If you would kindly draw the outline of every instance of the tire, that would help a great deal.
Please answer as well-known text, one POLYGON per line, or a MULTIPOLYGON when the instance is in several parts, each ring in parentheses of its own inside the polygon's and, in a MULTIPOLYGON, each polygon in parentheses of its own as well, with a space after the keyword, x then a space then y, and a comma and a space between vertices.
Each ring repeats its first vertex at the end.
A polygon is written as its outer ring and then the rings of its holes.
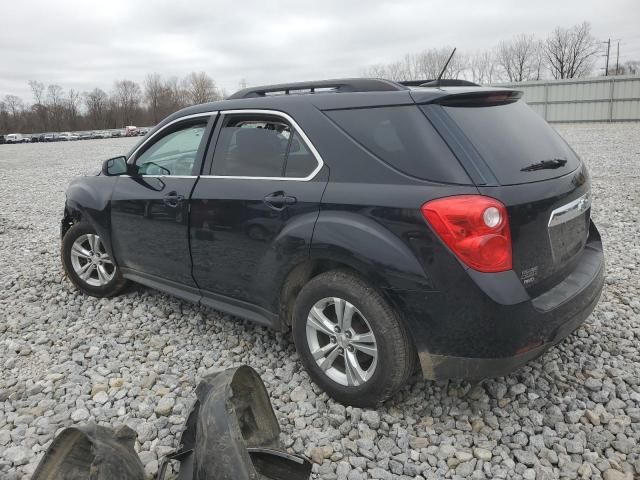
POLYGON ((345 271, 330 271, 313 278, 301 290, 295 302, 293 314, 293 337, 296 348, 309 375, 331 397, 344 404, 360 407, 377 407, 405 385, 414 370, 416 359, 415 349, 399 317, 379 292, 357 276, 345 271), (349 315, 343 315, 342 327, 351 326, 346 330, 341 330, 331 339, 327 326, 340 326, 337 310, 352 311, 351 321, 346 320, 349 315), (360 369, 347 367, 356 363, 360 369), (317 311, 323 312, 324 317, 318 316, 317 311), (326 324, 327 319, 334 323, 326 324), (317 361, 312 352, 316 352, 317 361), (373 334, 373 339, 367 332, 373 334))
POLYGON ((77 289, 86 294, 96 297, 112 297, 118 295, 128 286, 129 282, 123 278, 120 270, 107 252, 102 241, 91 226, 85 223, 77 223, 69 228, 62 240, 61 251, 61 258, 63 266, 68 277, 77 289), (97 255, 88 255, 93 251, 97 255))

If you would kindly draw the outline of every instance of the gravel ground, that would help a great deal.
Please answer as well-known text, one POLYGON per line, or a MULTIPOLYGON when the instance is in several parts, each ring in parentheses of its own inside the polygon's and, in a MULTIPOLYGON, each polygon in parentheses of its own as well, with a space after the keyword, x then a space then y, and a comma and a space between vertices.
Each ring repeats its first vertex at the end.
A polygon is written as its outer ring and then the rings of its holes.
POLYGON ((73 176, 97 168, 101 159, 127 151, 133 139, 116 139, 66 143, 0 146, 0 187, 3 203, 0 221, 0 478, 27 478, 59 429, 77 422, 94 421, 110 425, 125 423, 139 432, 137 447, 149 476, 156 472, 159 458, 175 447, 198 378, 210 369, 249 364, 262 375, 281 426, 284 446, 313 458, 315 477, 328 479, 399 478, 508 478, 541 479, 558 478, 629 479, 640 476, 640 300, 640 123, 628 124, 561 125, 557 127, 589 165, 593 176, 593 215, 604 237, 609 273, 602 300, 584 327, 542 357, 509 376, 474 385, 464 382, 430 382, 417 380, 377 411, 346 407, 329 400, 302 370, 290 338, 202 307, 195 306, 139 286, 118 299, 100 300, 78 294, 64 277, 59 260, 59 226, 66 184, 73 176))

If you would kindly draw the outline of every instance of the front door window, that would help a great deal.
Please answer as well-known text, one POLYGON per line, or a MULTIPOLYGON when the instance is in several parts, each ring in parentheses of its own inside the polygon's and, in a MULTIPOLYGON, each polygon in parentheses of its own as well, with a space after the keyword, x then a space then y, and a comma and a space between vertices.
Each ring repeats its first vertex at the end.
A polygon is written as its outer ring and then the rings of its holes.
POLYGON ((139 154, 135 162, 137 173, 141 175, 184 176, 192 175, 193 168, 198 150, 206 127, 206 123, 199 123, 180 128, 163 136, 139 154))

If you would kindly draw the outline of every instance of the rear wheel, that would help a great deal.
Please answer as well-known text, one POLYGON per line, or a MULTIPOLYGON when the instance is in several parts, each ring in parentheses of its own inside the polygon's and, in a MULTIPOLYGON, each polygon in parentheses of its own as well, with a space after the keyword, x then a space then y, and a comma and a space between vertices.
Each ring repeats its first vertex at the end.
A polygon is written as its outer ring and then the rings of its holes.
POLYGON ((106 249, 104 243, 100 237, 90 225, 80 223, 72 226, 66 233, 63 239, 61 249, 62 263, 69 278, 77 288, 87 294, 98 297, 111 297, 120 293, 128 284, 121 274, 117 266, 106 249))
POLYGON ((415 351, 399 318, 379 292, 358 277, 344 271, 331 271, 313 278, 301 291, 295 303, 293 329, 294 343, 311 378, 332 397, 342 403, 362 407, 379 405, 405 384, 412 372, 415 361, 415 351))

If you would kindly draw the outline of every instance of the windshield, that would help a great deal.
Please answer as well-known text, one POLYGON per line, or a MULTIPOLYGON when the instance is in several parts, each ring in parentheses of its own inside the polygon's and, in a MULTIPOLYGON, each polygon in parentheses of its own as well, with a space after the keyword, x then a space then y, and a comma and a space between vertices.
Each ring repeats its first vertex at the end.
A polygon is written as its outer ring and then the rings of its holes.
POLYGON ((517 101, 512 103, 494 106, 445 106, 444 109, 460 128, 492 170, 499 182, 503 185, 525 183, 553 178, 570 173, 578 167, 580 162, 577 156, 559 135, 544 120, 522 101, 517 101))

